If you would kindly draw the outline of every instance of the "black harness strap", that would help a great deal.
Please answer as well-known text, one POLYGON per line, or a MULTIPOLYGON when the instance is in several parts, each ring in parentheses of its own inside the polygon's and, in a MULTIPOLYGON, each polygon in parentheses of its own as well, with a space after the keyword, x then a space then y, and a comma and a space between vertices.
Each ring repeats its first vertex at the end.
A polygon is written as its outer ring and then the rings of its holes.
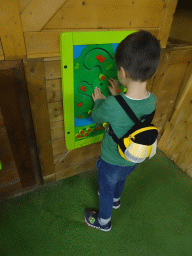
MULTIPOLYGON (((147 119, 143 122, 149 124, 152 122, 155 112, 156 108, 151 114, 142 116, 139 120, 130 107, 126 102, 121 95, 116 95, 115 98, 127 114, 132 120, 135 124, 138 124, 142 121, 140 120, 147 119)), ((110 124, 109 125, 109 135, 112 136, 113 140, 118 144, 121 142, 115 134, 110 124)))
POLYGON ((121 95, 116 95, 115 97, 118 102, 127 114, 132 120, 135 124, 139 123, 142 119, 146 119, 147 117, 147 122, 150 122, 151 123, 153 119, 155 113, 155 109, 151 114, 148 115, 145 115, 140 118, 140 120, 139 120, 130 107, 126 102, 121 95))

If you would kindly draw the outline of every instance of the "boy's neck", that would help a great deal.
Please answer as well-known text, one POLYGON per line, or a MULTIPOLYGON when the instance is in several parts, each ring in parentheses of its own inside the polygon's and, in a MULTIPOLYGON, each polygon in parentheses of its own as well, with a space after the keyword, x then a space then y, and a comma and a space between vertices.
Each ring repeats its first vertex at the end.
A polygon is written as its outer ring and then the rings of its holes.
POLYGON ((149 95, 148 91, 146 89, 147 82, 135 82, 131 81, 133 82, 129 82, 126 87, 127 89, 127 90, 125 94, 126 96, 130 96, 129 97, 138 99, 146 97, 149 95))

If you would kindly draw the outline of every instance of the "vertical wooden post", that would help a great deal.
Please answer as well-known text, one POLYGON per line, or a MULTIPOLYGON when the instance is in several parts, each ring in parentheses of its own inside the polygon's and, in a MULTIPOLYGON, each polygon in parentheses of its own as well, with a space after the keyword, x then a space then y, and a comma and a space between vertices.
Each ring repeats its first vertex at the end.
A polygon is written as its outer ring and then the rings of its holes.
MULTIPOLYGON (((33 163, 30 148, 34 143, 32 143, 32 139, 28 136, 31 132, 29 126, 27 131, 25 123, 29 122, 29 116, 28 109, 26 105, 24 105, 24 100, 23 95, 22 86, 17 85, 16 77, 19 73, 14 69, 9 69, 7 70, 0 70, 0 105, 2 112, 7 132, 9 138, 12 151, 18 171, 20 178, 21 183, 23 188, 31 186, 39 183, 38 177, 36 177, 33 166, 33 163), (23 115, 25 115, 25 122, 23 115)), ((42 184, 42 177, 41 182, 42 184)))

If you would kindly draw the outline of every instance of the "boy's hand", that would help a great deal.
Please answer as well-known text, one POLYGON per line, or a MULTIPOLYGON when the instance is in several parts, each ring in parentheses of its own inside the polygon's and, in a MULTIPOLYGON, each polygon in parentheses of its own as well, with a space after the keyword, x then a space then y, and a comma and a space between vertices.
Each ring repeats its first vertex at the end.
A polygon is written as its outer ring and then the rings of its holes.
POLYGON ((98 89, 97 86, 94 90, 94 94, 92 94, 93 100, 96 101, 98 99, 106 99, 106 95, 105 97, 102 93, 101 95, 101 91, 99 87, 98 89))
POLYGON ((108 80, 111 85, 108 86, 109 89, 112 95, 114 96, 118 94, 119 86, 118 82, 114 79, 112 78, 108 79, 108 80))

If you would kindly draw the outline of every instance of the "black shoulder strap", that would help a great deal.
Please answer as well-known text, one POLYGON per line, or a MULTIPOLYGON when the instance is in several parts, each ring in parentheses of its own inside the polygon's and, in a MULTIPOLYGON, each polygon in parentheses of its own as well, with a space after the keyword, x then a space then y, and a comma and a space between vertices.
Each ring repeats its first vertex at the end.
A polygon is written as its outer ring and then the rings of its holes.
MULTIPOLYGON (((151 114, 147 115, 143 115, 140 119, 140 121, 129 106, 126 102, 121 95, 116 95, 115 97, 116 99, 127 114, 132 120, 135 124, 140 123, 142 119, 146 119, 145 122, 147 123, 151 123, 155 114, 155 112, 156 108, 151 114)), ((113 140, 118 144, 120 142, 118 138, 115 134, 110 124, 109 125, 109 135, 112 136, 113 140)))
POLYGON ((132 120, 135 124, 139 123, 142 119, 146 119, 147 122, 151 123, 153 119, 155 113, 155 109, 151 114, 147 115, 145 115, 140 118, 140 120, 139 120, 130 107, 126 102, 121 95, 116 95, 115 97, 116 99, 127 114, 132 120))
POLYGON ((134 123, 138 123, 140 122, 139 120, 132 110, 126 102, 121 95, 116 95, 115 98, 119 103, 124 110, 127 114, 132 120, 134 123))

